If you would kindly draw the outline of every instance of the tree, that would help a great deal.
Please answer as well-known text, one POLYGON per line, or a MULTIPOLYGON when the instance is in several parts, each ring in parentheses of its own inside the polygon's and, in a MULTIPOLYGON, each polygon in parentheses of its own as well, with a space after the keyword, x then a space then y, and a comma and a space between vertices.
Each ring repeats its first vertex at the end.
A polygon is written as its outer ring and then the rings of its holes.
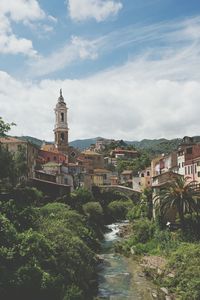
POLYGON ((1 116, 0 118, 0 137, 5 137, 7 132, 11 129, 11 126, 17 125, 14 123, 5 123, 2 118, 1 116))
POLYGON ((16 176, 20 182, 25 178, 27 177, 27 173, 28 169, 27 164, 27 157, 26 148, 22 146, 23 147, 20 147, 16 154, 14 158, 15 162, 16 176))
POLYGON ((161 215, 165 215, 167 211, 171 208, 173 208, 177 210, 180 221, 181 227, 184 228, 185 220, 185 219, 184 215, 189 212, 190 213, 193 211, 197 211, 197 213, 199 209, 200 191, 195 182, 191 182, 189 183, 182 177, 177 177, 174 181, 169 184, 163 189, 161 190, 159 195, 154 198, 156 204, 160 211, 161 215))
POLYGON ((13 182, 14 178, 14 161, 13 156, 5 147, 0 144, 0 167, 1 165, 0 172, 0 181, 8 179, 9 181, 13 182))

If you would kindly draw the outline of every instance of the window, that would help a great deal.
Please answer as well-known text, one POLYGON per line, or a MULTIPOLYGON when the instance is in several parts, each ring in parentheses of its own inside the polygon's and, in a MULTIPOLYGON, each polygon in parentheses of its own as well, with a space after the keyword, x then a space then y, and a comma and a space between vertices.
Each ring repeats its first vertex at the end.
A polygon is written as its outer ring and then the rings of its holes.
POLYGON ((193 174, 193 166, 191 166, 191 174, 193 174))
POLYGON ((198 172, 198 177, 200 177, 200 172, 198 172))
POLYGON ((188 166, 188 175, 190 175, 190 166, 188 166))
POLYGON ((197 165, 195 163, 194 168, 195 175, 197 172, 197 165))
POLYGON ((61 116, 61 121, 64 122, 64 113, 62 111, 61 116))
POLYGON ((141 177, 144 177, 144 173, 143 174, 142 172, 141 177))
POLYGON ((185 167, 185 175, 187 175, 187 167, 185 167))
POLYGON ((147 172, 147 176, 150 176, 150 172, 148 170, 147 172))
POLYGON ((64 133, 62 131, 61 136, 61 141, 64 141, 65 137, 64 138, 64 133))
POLYGON ((54 156, 54 161, 56 161, 56 156, 54 156))
POLYGON ((182 167, 184 167, 184 162, 182 162, 182 167))
POLYGON ((200 166, 200 161, 198 161, 197 164, 197 166, 200 166))
POLYGON ((178 165, 179 169, 181 166, 180 162, 178 165))
POLYGON ((148 184, 150 184, 150 181, 148 181, 148 184))
POLYGON ((187 155, 188 154, 192 154, 192 147, 188 148, 186 150, 187 155))

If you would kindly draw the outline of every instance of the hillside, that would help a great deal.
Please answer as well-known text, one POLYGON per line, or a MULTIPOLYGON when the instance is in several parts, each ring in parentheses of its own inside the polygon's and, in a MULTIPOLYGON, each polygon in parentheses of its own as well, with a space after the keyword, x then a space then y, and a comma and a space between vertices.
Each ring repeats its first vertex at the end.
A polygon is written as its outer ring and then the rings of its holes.
POLYGON ((72 141, 69 143, 71 147, 72 146, 76 148, 78 148, 82 150, 88 148, 91 144, 95 144, 97 139, 99 138, 97 136, 96 138, 84 139, 76 140, 72 141))
MULTIPOLYGON (((164 138, 160 138, 162 139, 144 139, 140 141, 125 141, 125 143, 129 145, 133 145, 136 149, 146 150, 149 152, 153 154, 157 154, 168 153, 172 151, 177 149, 178 145, 181 143, 182 139, 178 138, 169 140, 164 138)), ((70 142, 69 145, 82 150, 88 148, 91 144, 95 144, 97 139, 99 139, 99 137, 95 137, 97 138, 81 139, 75 140, 70 142)), ((39 147, 41 147, 43 140, 28 136, 23 136, 18 138, 22 139, 27 140, 39 147)), ((200 142, 200 136, 196 136, 194 137, 193 137, 195 142, 200 142)))

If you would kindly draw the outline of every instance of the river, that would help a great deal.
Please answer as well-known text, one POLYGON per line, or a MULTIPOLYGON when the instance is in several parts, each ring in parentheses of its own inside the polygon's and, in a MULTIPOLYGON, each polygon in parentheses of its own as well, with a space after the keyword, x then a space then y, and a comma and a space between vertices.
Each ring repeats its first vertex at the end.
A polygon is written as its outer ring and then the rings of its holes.
POLYGON ((114 253, 113 246, 114 242, 121 239, 117 234, 124 223, 115 223, 107 226, 110 231, 104 235, 104 240, 102 243, 102 255, 101 253, 102 262, 99 266, 99 286, 98 299, 117 300, 124 300, 128 299, 135 300, 152 300, 152 289, 155 288, 152 283, 147 280, 146 279, 138 263, 131 258, 127 258, 119 254, 114 253))

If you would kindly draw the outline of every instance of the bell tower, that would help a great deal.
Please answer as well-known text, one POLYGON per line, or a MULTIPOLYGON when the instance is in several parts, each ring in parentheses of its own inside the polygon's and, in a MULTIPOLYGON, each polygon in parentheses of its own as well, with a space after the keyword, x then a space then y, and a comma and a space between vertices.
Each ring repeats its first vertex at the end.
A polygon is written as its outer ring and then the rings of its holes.
POLYGON ((55 145, 59 152, 67 153, 68 149, 68 132, 67 113, 68 108, 67 107, 62 94, 62 89, 60 89, 60 95, 58 99, 58 101, 54 110, 55 112, 55 126, 54 130, 55 140, 55 145))

